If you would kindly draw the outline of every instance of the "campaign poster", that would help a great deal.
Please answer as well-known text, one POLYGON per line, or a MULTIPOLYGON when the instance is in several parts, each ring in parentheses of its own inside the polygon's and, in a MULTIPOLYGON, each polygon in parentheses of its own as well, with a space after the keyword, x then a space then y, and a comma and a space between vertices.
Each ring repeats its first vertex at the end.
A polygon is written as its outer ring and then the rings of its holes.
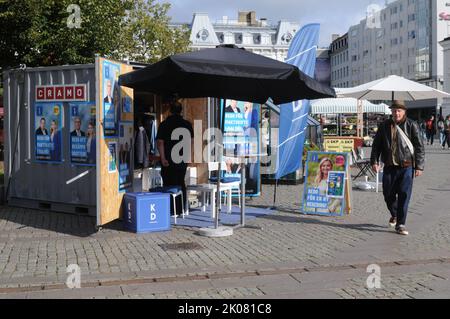
POLYGON ((308 152, 306 167, 306 178, 303 196, 303 213, 308 214, 314 214, 332 216, 343 216, 345 209, 345 189, 346 175, 348 171, 348 161, 346 153, 316 152, 308 152))
POLYGON ((69 103, 70 113, 70 148, 71 164, 78 165, 96 166, 96 108, 95 103, 89 102, 78 102, 76 103, 69 103))
POLYGON ((132 165, 133 161, 132 157, 133 155, 132 149, 133 143, 133 122, 129 123, 121 122, 119 126, 119 149, 118 153, 119 173, 119 191, 123 192, 132 187, 133 169, 132 165))
POLYGON ((103 61, 103 81, 102 86, 103 90, 102 94, 103 100, 103 118, 104 134, 105 138, 116 137, 118 136, 118 124, 120 116, 119 114, 120 110, 121 99, 120 88, 118 84, 118 78, 120 74, 120 65, 107 61, 103 61))
POLYGON ((223 121, 223 131, 224 159, 226 166, 226 170, 225 177, 241 177, 241 161, 246 160, 242 157, 247 156, 256 155, 253 157, 249 157, 245 165, 246 186, 246 196, 258 196, 260 192, 260 162, 258 154, 260 149, 259 136, 260 105, 255 103, 232 100, 226 100, 222 103, 223 121))
POLYGON ((326 193, 329 198, 344 198, 345 182, 345 172, 329 172, 328 174, 327 189, 327 193, 326 193))
POLYGON ((117 170, 117 142, 108 142, 108 172, 111 173, 115 173, 117 170))
POLYGON ((63 108, 61 103, 35 103, 35 124, 34 128, 35 136, 35 160, 40 162, 57 163, 62 163, 62 133, 63 125, 62 118, 63 108))

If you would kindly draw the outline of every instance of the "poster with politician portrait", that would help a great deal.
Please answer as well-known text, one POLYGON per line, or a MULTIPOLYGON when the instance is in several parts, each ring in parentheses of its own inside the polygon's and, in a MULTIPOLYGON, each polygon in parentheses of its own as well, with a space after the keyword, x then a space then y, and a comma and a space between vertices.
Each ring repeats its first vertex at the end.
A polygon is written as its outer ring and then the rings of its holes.
POLYGON ((312 214, 332 216, 341 216, 344 214, 346 202, 345 197, 348 196, 345 185, 348 171, 348 164, 347 153, 323 152, 308 152, 306 167, 306 179, 303 197, 303 213, 308 214, 312 214))
POLYGON ((39 162, 58 163, 62 163, 62 135, 63 123, 62 119, 63 107, 61 103, 36 103, 35 106, 34 129, 35 145, 35 160, 39 162))
POLYGON ((77 165, 81 165, 96 166, 96 108, 95 103, 89 102, 77 102, 75 103, 69 103, 70 115, 70 149, 71 163, 77 165))
POLYGON ((133 169, 132 162, 133 164, 133 134, 134 130, 133 126, 133 122, 120 122, 119 127, 118 155, 119 177, 119 191, 123 192, 132 187, 133 169))
POLYGON ((250 102, 246 102, 234 100, 222 100, 222 114, 223 121, 222 125, 223 131, 224 159, 226 166, 226 170, 225 177, 241 179, 241 162, 246 160, 245 168, 246 182, 246 196, 258 196, 260 191, 260 161, 258 156, 260 148, 259 133, 260 109, 260 105, 250 102))
POLYGON ((120 65, 107 61, 103 61, 103 81, 102 86, 103 116, 103 120, 104 134, 105 138, 116 137, 118 136, 118 125, 120 114, 121 97, 120 88, 118 82, 118 78, 120 74, 120 65))

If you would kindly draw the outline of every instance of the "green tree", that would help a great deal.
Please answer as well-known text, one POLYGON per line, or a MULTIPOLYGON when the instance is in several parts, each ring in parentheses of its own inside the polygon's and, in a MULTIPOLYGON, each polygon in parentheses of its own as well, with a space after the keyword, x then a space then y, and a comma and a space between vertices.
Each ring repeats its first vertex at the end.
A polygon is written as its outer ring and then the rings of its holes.
POLYGON ((189 29, 186 25, 176 26, 171 26, 168 11, 171 5, 167 3, 160 4, 155 2, 155 0, 134 0, 132 8, 129 11, 125 19, 124 28, 121 34, 120 48, 115 52, 115 56, 121 59, 127 58, 131 60, 146 63, 153 63, 170 55, 188 51, 190 43, 189 38, 189 29))
POLYGON ((155 0, 0 0, 0 68, 13 67, 23 63, 29 66, 39 66, 92 63, 96 54, 106 57, 143 62, 153 62, 171 54, 187 51, 189 43, 189 33, 187 27, 183 26, 175 28, 169 26, 170 18, 166 15, 171 5, 167 4, 155 4, 155 0), (80 9, 81 24, 79 28, 70 28, 68 22, 72 21, 71 16, 74 12, 68 10, 70 4, 77 4, 80 9))
POLYGON ((96 53, 106 56, 110 55, 118 46, 117 41, 117 36, 122 29, 127 8, 131 8, 131 0, 0 0, 0 14, 1 28, 0 39, 1 51, 8 54, 2 55, 1 66, 13 66, 19 63, 25 63, 30 66, 40 66, 85 63, 93 63, 96 53), (69 4, 75 4, 79 6, 80 10, 81 23, 80 28, 70 28, 68 23, 74 11, 68 11, 69 4))

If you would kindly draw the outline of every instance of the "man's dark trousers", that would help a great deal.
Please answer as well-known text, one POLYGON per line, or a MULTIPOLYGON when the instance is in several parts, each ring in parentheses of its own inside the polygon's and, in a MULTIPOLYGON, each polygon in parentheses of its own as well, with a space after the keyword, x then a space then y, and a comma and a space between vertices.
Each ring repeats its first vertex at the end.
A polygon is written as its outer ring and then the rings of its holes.
POLYGON ((413 184, 413 177, 414 171, 412 167, 404 168, 394 166, 384 167, 383 176, 383 193, 388 208, 392 216, 397 218, 397 226, 406 224, 406 221, 409 203, 411 196, 413 184))
POLYGON ((162 167, 161 170, 161 176, 163 180, 163 183, 164 187, 169 186, 177 186, 182 188, 184 203, 183 203, 185 208, 186 208, 187 198, 187 194, 185 181, 185 177, 187 169, 187 167, 179 167, 174 165, 174 166, 170 165, 169 167, 162 167))

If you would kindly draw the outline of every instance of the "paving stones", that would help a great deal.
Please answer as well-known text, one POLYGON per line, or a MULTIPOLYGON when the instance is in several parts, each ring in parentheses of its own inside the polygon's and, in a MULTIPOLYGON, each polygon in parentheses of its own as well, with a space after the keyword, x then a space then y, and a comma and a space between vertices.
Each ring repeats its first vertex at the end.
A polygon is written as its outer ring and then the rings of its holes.
MULTIPOLYGON (((174 227, 171 232, 138 235, 122 231, 116 226, 95 232, 95 219, 83 216, 68 215, 0 206, 0 288, 28 278, 39 278, 46 283, 64 283, 66 267, 72 263, 81 265, 82 278, 93 279, 111 275, 119 275, 123 278, 135 278, 145 273, 162 274, 170 270, 181 275, 192 272, 215 268, 223 272, 267 269, 275 272, 286 264, 285 269, 339 264, 347 265, 382 262, 443 258, 450 258, 450 219, 444 206, 439 201, 449 194, 440 190, 450 189, 450 179, 442 176, 448 164, 449 155, 431 154, 428 159, 429 168, 422 179, 416 179, 408 224, 412 235, 402 239, 386 227, 388 217, 381 194, 353 191, 353 214, 340 218, 307 216, 298 214, 303 186, 279 186, 278 192, 279 206, 286 209, 250 222, 263 230, 238 229, 230 238, 213 239, 196 236, 190 228, 174 227), (163 248, 184 243, 197 243, 200 248, 174 250, 163 248)), ((361 285, 353 281, 343 282, 341 286, 323 290, 310 284, 307 291, 299 289, 298 296, 312 296, 313 292, 327 296, 338 295, 343 298, 364 297, 406 297, 428 292, 422 285, 438 280, 421 268, 425 281, 421 281, 421 277, 404 277, 393 276, 388 290, 379 294, 368 294, 361 285), (409 279, 413 284, 407 287, 409 279)), ((218 297, 233 296, 237 297, 275 295, 275 290, 270 291, 250 286, 228 291, 220 288, 167 294, 145 294, 140 296, 160 298, 169 296, 201 296, 218 297)), ((249 200, 250 205, 272 205, 272 186, 263 185, 261 198, 249 200)), ((296 291, 287 291, 284 295, 291 297, 296 291)), ((415 272, 413 266, 408 272, 415 272)), ((280 286, 279 295, 283 294, 280 286)))

